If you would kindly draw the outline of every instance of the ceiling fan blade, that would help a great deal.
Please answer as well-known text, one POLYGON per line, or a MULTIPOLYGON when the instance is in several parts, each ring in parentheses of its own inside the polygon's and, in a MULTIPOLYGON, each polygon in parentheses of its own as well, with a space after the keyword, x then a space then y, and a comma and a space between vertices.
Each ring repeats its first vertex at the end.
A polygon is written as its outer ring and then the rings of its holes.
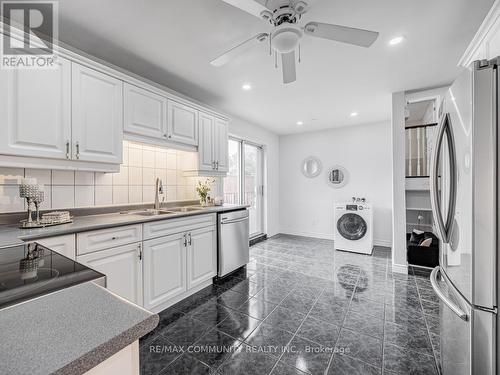
POLYGON ((261 33, 253 37, 234 47, 228 51, 221 55, 216 58, 210 62, 214 66, 219 67, 225 64, 239 55, 245 51, 267 40, 269 34, 265 33, 261 33))
POLYGON ((296 81, 296 76, 295 55, 295 50, 284 54, 281 54, 282 62, 283 79, 283 83, 286 84, 296 81))
POLYGON ((315 22, 309 22, 305 27, 305 33, 309 35, 322 38, 359 46, 366 47, 370 47, 376 40, 379 34, 378 32, 360 29, 337 25, 315 22))
POLYGON ((261 18, 261 13, 264 11, 268 11, 268 8, 263 5, 255 0, 222 0, 222 1, 240 9, 259 18, 261 18))

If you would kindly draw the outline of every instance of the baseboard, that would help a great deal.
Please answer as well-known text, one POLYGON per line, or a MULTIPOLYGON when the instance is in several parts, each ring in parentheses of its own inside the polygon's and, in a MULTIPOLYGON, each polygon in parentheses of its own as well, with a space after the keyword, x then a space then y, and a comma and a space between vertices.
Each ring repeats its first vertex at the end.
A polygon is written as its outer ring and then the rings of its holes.
POLYGON ((392 248, 392 240, 376 239, 374 239, 373 242, 375 246, 379 246, 392 248))
POLYGON ((407 265, 395 264, 393 262, 392 267, 392 272, 406 274, 408 274, 408 267, 407 265))
MULTIPOLYGON (((287 230, 283 230, 279 233, 284 234, 300 236, 317 238, 321 239, 334 240, 334 235, 331 233, 309 232, 303 231, 287 230)), ((379 246, 388 247, 392 248, 392 240, 376 239, 374 239, 373 242, 374 246, 379 246)))
POLYGON ((334 238, 333 234, 325 233, 311 232, 307 232, 291 230, 281 230, 280 233, 281 234, 293 235, 298 236, 309 237, 322 239, 333 240, 334 238))

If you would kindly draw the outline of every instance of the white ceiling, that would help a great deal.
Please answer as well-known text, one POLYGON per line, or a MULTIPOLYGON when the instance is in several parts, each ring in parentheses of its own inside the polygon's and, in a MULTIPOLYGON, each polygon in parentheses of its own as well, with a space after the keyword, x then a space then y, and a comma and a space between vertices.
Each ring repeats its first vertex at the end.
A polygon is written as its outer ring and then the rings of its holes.
POLYGON ((270 27, 267 23, 219 0, 59 0, 60 39, 75 47, 162 84, 221 110, 260 125, 280 134, 284 134, 386 120, 390 118, 391 92, 439 86, 451 82, 458 74, 457 62, 494 0, 315 0, 311 9, 303 18, 302 24, 312 20, 380 31, 379 39, 368 49, 307 37, 302 41, 302 63, 297 66, 297 82, 283 86, 281 72, 276 70, 265 43, 239 57, 225 66, 216 69, 208 62, 229 48, 270 27), (399 46, 388 46, 388 39, 403 34, 407 40, 399 46), (244 91, 240 88, 244 82, 252 83, 252 91, 244 91), (300 128, 296 124, 298 119, 305 122, 300 128), (360 113, 357 117, 349 117, 353 111, 360 113))

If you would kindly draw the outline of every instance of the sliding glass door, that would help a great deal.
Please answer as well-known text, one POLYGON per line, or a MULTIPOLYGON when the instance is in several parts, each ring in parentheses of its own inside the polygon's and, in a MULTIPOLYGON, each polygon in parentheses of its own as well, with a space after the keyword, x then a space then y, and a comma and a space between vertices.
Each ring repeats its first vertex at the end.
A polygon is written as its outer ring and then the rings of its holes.
POLYGON ((250 238, 263 234, 264 230, 263 220, 264 206, 263 192, 264 194, 263 181, 264 159, 262 146, 257 145, 252 143, 237 139, 231 138, 228 145, 229 155, 229 173, 224 179, 224 199, 226 203, 241 204, 249 205, 250 227, 250 238))

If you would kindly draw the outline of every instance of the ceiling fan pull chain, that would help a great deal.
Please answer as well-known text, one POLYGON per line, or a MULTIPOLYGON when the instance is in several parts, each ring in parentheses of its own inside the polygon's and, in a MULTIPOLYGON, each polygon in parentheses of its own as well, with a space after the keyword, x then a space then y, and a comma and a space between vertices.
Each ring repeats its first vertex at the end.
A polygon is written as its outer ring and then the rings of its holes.
POLYGON ((298 62, 301 63, 301 46, 300 44, 298 45, 299 53, 298 62))

